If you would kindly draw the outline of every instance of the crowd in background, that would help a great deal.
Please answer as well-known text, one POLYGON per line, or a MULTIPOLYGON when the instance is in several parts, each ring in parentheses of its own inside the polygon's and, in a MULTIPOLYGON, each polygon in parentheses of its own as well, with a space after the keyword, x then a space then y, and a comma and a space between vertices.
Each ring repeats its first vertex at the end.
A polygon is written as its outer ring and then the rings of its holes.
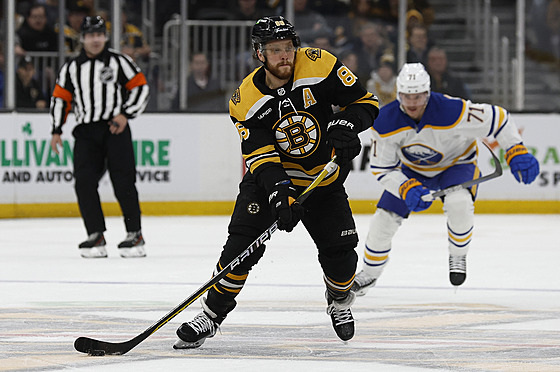
MULTIPOLYGON (((398 27, 398 0, 294 0, 294 23, 303 45, 325 49, 339 57, 380 100, 381 106, 396 98, 395 78, 397 73, 398 27)), ((54 84, 55 69, 52 62, 37 68, 38 64, 29 57, 29 52, 58 52, 58 34, 61 28, 58 19, 58 0, 41 0, 37 1, 17 1, 16 30, 17 108, 44 108, 45 97, 49 97, 54 84)), ((471 95, 466 84, 449 70, 446 50, 442 48, 430 33, 430 27, 437 15, 428 0, 408 0, 408 10, 406 14, 406 62, 422 62, 430 74, 434 91, 470 99, 471 95)), ((214 1, 190 0, 188 4, 188 18, 200 20, 255 20, 266 15, 285 14, 285 0, 218 0, 214 1)), ((212 76, 209 58, 195 49, 190 56, 190 72, 187 102, 188 111, 226 111, 230 93, 212 76)), ((159 87, 157 67, 145 67, 158 45, 149 46, 139 27, 141 0, 123 0, 121 42, 120 49, 145 69, 153 92, 157 93, 159 87)), ((100 15, 107 19, 110 31, 109 1, 96 1, 99 8, 95 9, 93 0, 68 0, 63 28, 66 56, 76 56, 80 51, 80 22, 87 15, 100 15)), ((533 16, 543 18, 544 22, 532 30, 543 35, 529 35, 548 44, 540 49, 549 51, 552 58, 560 58, 560 0, 534 0, 535 4, 540 5, 541 12, 533 16)), ((180 12, 180 2, 173 0, 158 0, 156 8, 155 28, 157 37, 161 35, 164 23, 180 12)), ((0 108, 3 104, 3 47, 0 43, 0 108)), ((170 110, 179 110, 178 96, 171 100, 170 110)), ((156 109, 152 103, 147 110, 156 109)))

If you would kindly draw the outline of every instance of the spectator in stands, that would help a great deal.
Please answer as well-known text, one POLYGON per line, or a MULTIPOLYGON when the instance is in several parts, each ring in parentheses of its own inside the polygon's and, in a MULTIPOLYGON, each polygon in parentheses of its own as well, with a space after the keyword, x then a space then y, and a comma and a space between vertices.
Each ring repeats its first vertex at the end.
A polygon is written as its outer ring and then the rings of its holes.
POLYGON ((74 5, 69 7, 68 12, 67 19, 67 23, 64 27, 64 38, 65 42, 66 52, 72 54, 76 54, 80 52, 81 48, 81 43, 80 39, 81 31, 81 25, 83 20, 89 13, 89 9, 83 6, 74 5))
POLYGON ((470 99, 470 94, 464 82, 459 78, 452 75, 448 69, 448 61, 446 53, 444 49, 437 47, 432 47, 428 54, 428 59, 427 70, 430 76, 431 83, 431 90, 435 92, 446 94, 455 97, 460 97, 466 99, 470 99))
POLYGON ((398 45, 398 32, 399 4, 399 0, 379 0, 375 1, 372 7, 372 16, 377 22, 381 22, 385 30, 387 37, 395 46, 398 45))
MULTIPOLYGON (((357 54, 353 51, 349 49, 346 49, 339 54, 339 58, 342 63, 347 67, 355 74, 357 73, 358 69, 358 58, 357 54)), ((362 82, 362 85, 364 85, 364 82, 362 82)))
MULTIPOLYGON (((141 62, 147 60, 151 53, 151 48, 145 39, 141 30, 135 25, 129 22, 126 8, 124 5, 121 10, 121 40, 120 44, 121 52, 132 58, 145 72, 145 68, 141 62)), ((102 10, 96 13, 104 19, 110 18, 106 11, 102 10)), ((107 22, 107 33, 110 34, 112 29, 112 22, 107 22)))
POLYGON ((367 24, 372 22, 374 15, 374 8, 372 0, 351 0, 350 5, 350 10, 347 17, 351 24, 350 35, 352 37, 359 37, 362 27, 367 24))
MULTIPOLYGON (((224 112, 227 110, 225 93, 221 87, 218 80, 210 76, 210 64, 206 55, 202 52, 192 53, 190 60, 190 74, 187 81, 187 111, 192 112, 224 112)), ((179 95, 178 93, 172 106, 175 109, 179 109, 179 95)))
POLYGON ((424 25, 420 24, 414 24, 410 29, 408 39, 409 46, 406 57, 407 63, 421 63, 425 66, 427 63, 427 55, 429 50, 430 44, 428 38, 428 30, 424 25))
POLYGON ((313 32, 322 29, 324 30, 331 29, 326 20, 320 13, 312 10, 308 7, 308 0, 294 0, 294 22, 302 42, 303 43, 308 45, 311 41, 313 36, 313 32))
POLYGON ((253 20, 255 21, 267 15, 264 10, 257 6, 257 0, 237 0, 237 6, 233 10, 233 19, 238 20, 253 20))
POLYGON ((406 13, 406 20, 405 24, 406 30, 406 36, 407 40, 410 37, 412 30, 413 27, 419 25, 424 25, 424 22, 422 14, 418 11, 413 9, 412 10, 408 10, 406 13))
POLYGON ((58 21, 58 15, 59 9, 58 0, 45 0, 41 2, 40 3, 44 4, 46 12, 47 20, 47 24, 51 27, 55 27, 58 21))
MULTIPOLYGON (((399 0, 376 0, 374 2, 372 11, 374 19, 382 21, 388 37, 390 41, 397 45, 398 39, 399 0)), ((420 23, 428 27, 433 22, 434 16, 434 11, 427 0, 408 0, 407 5, 407 31, 411 31, 409 29, 412 23, 420 23)))
POLYGON ((368 23, 363 26, 360 32, 360 37, 358 41, 354 46, 354 50, 358 57, 358 70, 355 72, 359 79, 365 83, 369 79, 371 72, 379 67, 380 59, 382 55, 394 55, 394 46, 384 36, 382 26, 372 23, 368 23))
POLYGON ((311 40, 309 44, 310 47, 318 48, 326 50, 333 54, 338 54, 336 48, 332 45, 331 40, 333 39, 333 35, 332 31, 329 27, 328 29, 320 29, 313 32, 312 35, 311 40))
POLYGON ((127 14, 124 8, 121 12, 122 35, 121 33, 121 51, 129 56, 136 61, 140 59, 145 60, 149 58, 151 52, 151 48, 146 41, 143 34, 139 28, 131 23, 128 23, 127 14))
POLYGON ((45 95, 42 91, 39 83, 34 77, 36 70, 33 62, 31 58, 27 56, 21 58, 18 64, 16 72, 16 106, 19 108, 46 108, 47 104, 47 99, 45 95))
POLYGON ((38 4, 33 4, 28 10, 26 14, 25 21, 17 31, 17 37, 15 49, 16 55, 21 56, 25 55, 27 51, 37 51, 41 52, 50 51, 57 51, 58 41, 57 35, 53 28, 47 24, 47 17, 44 5, 38 4))
POLYGON ((399 0, 379 0, 372 2, 372 16, 376 19, 382 20, 382 21, 396 24, 398 23, 399 7, 399 0))
POLYGON ((408 10, 416 10, 422 15, 423 23, 428 29, 435 19, 435 14, 434 10, 430 4, 428 0, 408 0, 408 10))
POLYGON ((393 54, 381 56, 379 68, 371 72, 371 78, 367 83, 367 90, 375 94, 378 98, 380 107, 381 107, 395 100, 396 98, 396 72, 395 59, 393 54))

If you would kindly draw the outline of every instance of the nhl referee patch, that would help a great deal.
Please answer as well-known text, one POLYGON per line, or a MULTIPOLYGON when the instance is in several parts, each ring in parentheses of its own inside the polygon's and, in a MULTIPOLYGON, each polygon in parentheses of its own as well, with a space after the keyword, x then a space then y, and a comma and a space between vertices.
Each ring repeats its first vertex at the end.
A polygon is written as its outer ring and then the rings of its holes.
POLYGON ((108 66, 106 66, 101 70, 100 75, 100 81, 105 84, 112 82, 114 79, 114 72, 112 68, 108 66))
POLYGON ((247 212, 250 214, 254 215, 260 212, 260 205, 256 202, 252 202, 247 205, 247 212))

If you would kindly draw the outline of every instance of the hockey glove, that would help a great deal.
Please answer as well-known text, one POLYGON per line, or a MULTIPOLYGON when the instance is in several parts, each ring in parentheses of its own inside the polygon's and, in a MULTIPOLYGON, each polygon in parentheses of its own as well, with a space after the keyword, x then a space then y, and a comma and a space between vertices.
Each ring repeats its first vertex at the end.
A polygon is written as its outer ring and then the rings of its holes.
POLYGON ((359 154, 361 150, 361 144, 358 135, 356 125, 358 119, 355 114, 343 112, 338 112, 332 116, 332 120, 327 124, 327 144, 333 147, 337 156, 338 162, 341 165, 347 164, 359 154))
POLYGON ((508 164, 513 175, 518 182, 522 182, 526 184, 530 184, 535 180, 539 173, 539 164, 536 158, 528 152, 527 148, 523 144, 518 144, 507 150, 505 157, 506 161, 508 164))
POLYGON ((429 208, 432 203, 432 201, 427 202, 427 201, 422 200, 422 196, 430 193, 430 190, 424 187, 418 180, 412 178, 402 184, 399 188, 399 192, 401 196, 409 210, 416 212, 418 212, 429 208))
POLYGON ((302 205, 294 201, 298 195, 296 189, 290 180, 284 180, 275 184, 269 197, 269 203, 271 207, 273 218, 278 221, 278 229, 288 232, 291 232, 303 216, 304 212, 302 205))

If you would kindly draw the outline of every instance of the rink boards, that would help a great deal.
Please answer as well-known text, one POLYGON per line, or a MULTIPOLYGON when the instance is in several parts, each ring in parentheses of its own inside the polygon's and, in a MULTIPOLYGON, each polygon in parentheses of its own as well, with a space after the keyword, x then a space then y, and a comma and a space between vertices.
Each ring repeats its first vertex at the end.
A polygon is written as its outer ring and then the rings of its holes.
MULTIPOLYGON (((240 144, 237 132, 226 114, 145 114, 131 122, 137 166, 137 183, 144 215, 181 214, 209 215, 230 213, 237 193, 237 185, 243 174, 243 164, 240 154, 240 144)), ((71 133, 74 123, 72 114, 64 128, 63 145, 59 155, 50 150, 50 127, 48 114, 7 113, 0 115, 0 188, 0 217, 78 216, 73 187, 74 182, 72 172, 73 140, 71 133)), ((529 186, 517 184, 503 161, 504 152, 492 140, 488 141, 504 164, 505 170, 503 177, 484 184, 479 189, 477 212, 486 213, 560 213, 560 114, 513 114, 526 144, 541 163, 541 174, 535 183, 529 186)), ((363 150, 353 162, 353 170, 345 184, 355 213, 371 213, 382 190, 368 170, 368 159, 370 147, 370 132, 361 133, 363 150)), ((100 181, 100 193, 107 216, 120 214, 108 177, 106 174, 100 181)), ((491 172, 490 155, 479 145, 479 165, 483 174, 491 172)), ((441 206, 437 202, 429 212, 441 212, 441 206)))

